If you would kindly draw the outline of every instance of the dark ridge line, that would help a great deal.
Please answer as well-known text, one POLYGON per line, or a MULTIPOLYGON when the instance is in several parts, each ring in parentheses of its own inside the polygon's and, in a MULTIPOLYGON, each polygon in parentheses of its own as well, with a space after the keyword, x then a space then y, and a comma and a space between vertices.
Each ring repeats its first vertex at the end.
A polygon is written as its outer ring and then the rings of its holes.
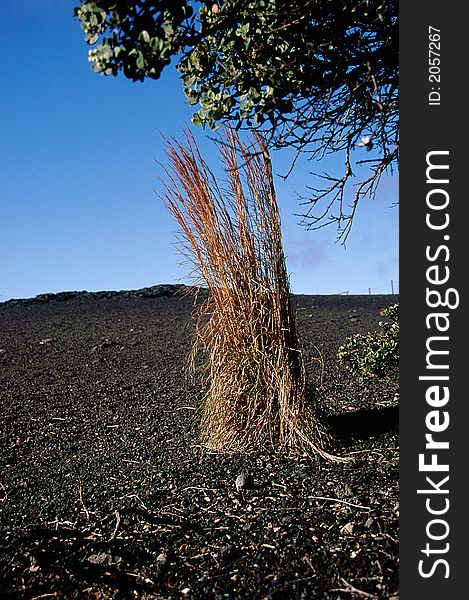
MULTIPOLYGON (((159 284, 157 285, 132 290, 108 291, 100 291, 90 292, 85 290, 79 291, 65 291, 54 293, 43 293, 31 298, 15 298, 0 302, 0 305, 34 304, 48 302, 62 302, 77 298, 92 299, 129 298, 151 298, 177 296, 181 297, 186 296, 191 296, 204 295, 208 293, 208 289, 200 286, 190 286, 183 284, 159 284)), ((384 297, 389 298, 388 302, 398 301, 400 295, 396 294, 372 294, 374 295, 360 294, 292 294, 293 298, 306 296, 311 297, 327 297, 346 300, 349 297, 354 297, 373 298, 384 297)))
POLYGON ((22 299, 11 299, 4 302, 0 302, 2 305, 25 304, 33 304, 47 302, 61 302, 76 298, 97 299, 108 298, 129 297, 152 298, 166 296, 194 296, 206 292, 205 288, 194 286, 189 286, 182 284, 161 284, 134 290, 106 291, 102 291, 90 292, 85 290, 81 291, 66 291, 55 293, 46 293, 40 294, 32 298, 22 299))

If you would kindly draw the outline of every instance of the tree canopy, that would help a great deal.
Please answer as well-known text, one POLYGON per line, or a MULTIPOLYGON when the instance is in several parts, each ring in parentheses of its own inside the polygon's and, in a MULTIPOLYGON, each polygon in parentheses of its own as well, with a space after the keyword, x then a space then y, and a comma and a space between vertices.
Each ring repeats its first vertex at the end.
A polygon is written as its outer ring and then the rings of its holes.
POLYGON ((312 188, 304 220, 307 227, 320 227, 332 222, 338 223, 341 238, 347 238, 360 197, 375 193, 381 174, 398 160, 398 0, 230 0, 203 2, 199 0, 82 0, 74 12, 80 20, 88 43, 95 46, 88 53, 94 71, 109 75, 122 74, 135 81, 159 77, 172 58, 176 58, 188 102, 196 108, 192 122, 215 129, 225 122, 236 128, 249 127, 263 132, 268 148, 275 149, 289 147, 295 150, 292 167, 301 153, 317 160, 330 153, 343 152, 345 167, 342 176, 323 175, 323 187, 312 188), (351 204, 347 207, 345 189, 359 163, 370 168, 356 185, 351 204), (358 161, 351 152, 360 148, 358 161), (364 157, 364 148, 372 152, 364 157))

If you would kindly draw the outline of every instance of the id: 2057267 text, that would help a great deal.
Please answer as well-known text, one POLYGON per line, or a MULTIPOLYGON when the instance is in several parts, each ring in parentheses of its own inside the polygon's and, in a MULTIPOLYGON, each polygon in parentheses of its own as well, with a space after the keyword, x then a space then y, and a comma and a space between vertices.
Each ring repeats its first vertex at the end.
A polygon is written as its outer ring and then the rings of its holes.
POLYGON ((429 25, 428 30, 428 80, 430 87, 428 95, 428 106, 440 106, 441 102, 441 53, 441 34, 440 29, 429 25))

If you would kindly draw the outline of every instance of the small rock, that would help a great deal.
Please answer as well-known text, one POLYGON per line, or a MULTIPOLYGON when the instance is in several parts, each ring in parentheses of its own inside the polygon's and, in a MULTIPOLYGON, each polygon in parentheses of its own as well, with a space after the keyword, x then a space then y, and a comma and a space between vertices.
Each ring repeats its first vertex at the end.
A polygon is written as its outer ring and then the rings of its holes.
POLYGON ((107 566, 113 564, 113 560, 111 555, 107 553, 103 552, 100 552, 102 553, 90 555, 87 559, 90 563, 102 566, 107 566))
POLYGON ((355 524, 348 522, 350 523, 345 524, 340 530, 340 533, 344 535, 349 535, 353 533, 354 525, 355 524))
POLYGON ((254 484, 254 480, 252 475, 248 473, 244 472, 241 472, 237 477, 235 482, 236 490, 240 491, 244 489, 252 489, 254 484))
POLYGON ((229 561, 235 558, 235 557, 237 553, 237 547, 233 545, 226 545, 221 548, 219 552, 219 556, 222 560, 229 561))
POLYGON ((114 557, 114 562, 115 562, 117 566, 122 567, 125 565, 125 561, 124 561, 123 557, 116 555, 114 557))

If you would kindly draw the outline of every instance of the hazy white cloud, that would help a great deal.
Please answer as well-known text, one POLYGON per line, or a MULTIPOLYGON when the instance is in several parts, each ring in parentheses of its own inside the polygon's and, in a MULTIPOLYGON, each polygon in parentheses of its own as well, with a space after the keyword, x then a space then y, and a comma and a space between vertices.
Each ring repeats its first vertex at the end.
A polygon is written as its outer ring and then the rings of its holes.
POLYGON ((389 265, 381 262, 380 262, 376 264, 375 270, 377 274, 380 278, 383 278, 388 277, 389 273, 389 265))
POLYGON ((313 270, 328 261, 328 256, 323 242, 317 240, 310 231, 307 236, 303 233, 295 238, 292 234, 285 242, 285 251, 287 259, 287 266, 290 271, 300 267, 303 270, 313 270))

